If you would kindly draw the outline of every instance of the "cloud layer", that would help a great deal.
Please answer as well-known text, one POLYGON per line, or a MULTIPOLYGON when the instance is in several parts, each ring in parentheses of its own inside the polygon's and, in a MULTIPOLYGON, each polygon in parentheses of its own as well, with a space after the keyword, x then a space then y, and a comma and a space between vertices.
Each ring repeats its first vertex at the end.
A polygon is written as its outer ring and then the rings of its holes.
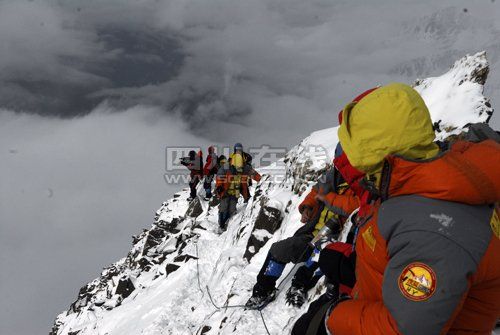
POLYGON ((0 236, 0 289, 2 312, 0 316, 0 334, 47 334, 54 317, 74 300, 79 288, 99 274, 101 268, 124 256, 130 247, 131 237, 150 225, 156 208, 174 192, 187 185, 167 185, 164 181, 166 144, 197 145, 206 141, 187 134, 183 123, 166 116, 156 109, 137 107, 118 113, 100 109, 85 117, 70 120, 52 119, 39 116, 0 111, 0 236))
POLYGON ((0 52, 0 82, 3 88, 0 94, 0 106, 44 114, 71 116, 87 112, 104 100, 120 108, 127 108, 138 104, 158 106, 167 114, 183 117, 193 132, 221 141, 237 137, 252 142, 252 135, 274 134, 264 139, 290 144, 313 130, 335 121, 335 112, 361 90, 395 80, 410 82, 416 78, 440 74, 466 53, 487 50, 492 66, 488 89, 494 103, 500 102, 499 43, 500 23, 496 19, 500 11, 500 3, 489 0, 475 1, 423 1, 341 1, 257 0, 249 2, 226 0, 197 1, 193 0, 104 2, 95 0, 74 2, 0 1, 0 52), (298 131, 290 132, 290 126, 303 125, 298 131))

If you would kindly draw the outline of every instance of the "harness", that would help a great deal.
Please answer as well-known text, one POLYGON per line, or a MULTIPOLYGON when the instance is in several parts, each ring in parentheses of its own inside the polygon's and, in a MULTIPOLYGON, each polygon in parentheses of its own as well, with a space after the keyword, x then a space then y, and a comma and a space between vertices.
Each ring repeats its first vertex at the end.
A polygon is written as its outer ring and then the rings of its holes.
POLYGON ((229 185, 227 190, 227 194, 238 198, 240 196, 241 190, 241 184, 242 176, 237 174, 233 175, 232 173, 230 176, 229 174, 229 185))
MULTIPOLYGON (((332 221, 341 222, 341 216, 347 217, 349 215, 345 211, 338 207, 330 205, 325 203, 320 213, 319 217, 312 233, 315 237, 318 233, 324 226, 332 221)), ((334 191, 339 195, 344 194, 348 188, 348 184, 344 182, 336 187, 338 189, 334 191)))

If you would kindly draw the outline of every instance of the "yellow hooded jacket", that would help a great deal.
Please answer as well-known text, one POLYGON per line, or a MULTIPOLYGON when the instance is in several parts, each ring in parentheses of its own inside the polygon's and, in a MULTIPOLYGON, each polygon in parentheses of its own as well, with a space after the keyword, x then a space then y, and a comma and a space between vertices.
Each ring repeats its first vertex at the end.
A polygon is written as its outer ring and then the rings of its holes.
POLYGON ((435 136, 429 111, 422 98, 414 89, 407 85, 399 83, 393 83, 375 90, 356 103, 350 103, 343 109, 343 120, 338 132, 339 138, 343 149, 352 165, 358 169, 369 174, 375 174, 380 172, 385 157, 392 154, 399 155, 408 159, 426 159, 434 157, 439 151, 438 147, 434 142, 435 136))

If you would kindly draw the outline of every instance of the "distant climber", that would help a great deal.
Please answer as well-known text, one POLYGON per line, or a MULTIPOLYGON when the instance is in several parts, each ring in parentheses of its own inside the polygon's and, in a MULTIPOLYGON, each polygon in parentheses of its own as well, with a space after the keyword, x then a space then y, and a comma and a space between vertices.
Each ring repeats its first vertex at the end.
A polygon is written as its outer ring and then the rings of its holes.
MULTIPOLYGON (((216 177, 216 193, 220 200, 219 209, 219 217, 218 219, 219 227, 222 231, 226 229, 226 222, 236 211, 238 199, 241 191, 240 186, 241 181, 235 167, 228 161, 224 155, 219 156, 219 168, 216 177)), ((239 161, 239 158, 234 160, 239 161)), ((240 164, 239 162, 235 164, 240 164)))
POLYGON ((226 229, 228 219, 235 214, 238 201, 240 195, 248 198, 248 179, 260 180, 261 176, 252 169, 250 170, 249 166, 245 164, 244 155, 240 152, 236 152, 231 155, 230 161, 226 161, 225 157, 221 156, 219 159, 219 164, 220 166, 216 178, 216 189, 217 195, 220 199, 219 212, 219 226, 222 231, 226 229))
POLYGON ((231 154, 230 159, 236 154, 240 154, 243 159, 243 163, 245 170, 246 174, 252 177, 252 178, 246 178, 246 183, 243 185, 246 189, 246 191, 242 193, 243 199, 244 197, 244 202, 248 202, 251 195, 249 189, 252 185, 252 179, 256 179, 256 178, 260 180, 260 175, 253 169, 252 162, 252 156, 246 152, 243 151, 243 145, 240 143, 236 143, 233 148, 234 152, 231 154))
MULTIPOLYGON (((302 215, 301 221, 305 225, 297 230, 293 236, 275 243, 271 247, 264 263, 257 277, 257 282, 253 289, 252 296, 245 305, 250 308, 257 308, 274 299, 276 292, 275 284, 281 275, 287 263, 300 263, 309 259, 314 249, 309 243, 326 227, 330 229, 332 234, 338 234, 343 223, 350 213, 358 207, 358 200, 343 181, 337 170, 331 166, 324 174, 299 206, 299 211, 302 215)), ((304 266, 299 269, 292 281, 292 286, 287 294, 290 303, 298 306, 302 304, 306 297, 307 292, 316 282, 313 276, 318 264, 311 264, 311 266, 304 266)))
POLYGON ((244 165, 252 165, 252 156, 246 152, 243 151, 243 145, 240 143, 236 143, 233 147, 233 152, 230 156, 231 159, 233 155, 238 154, 242 155, 244 165))
POLYGON ((204 177, 204 182, 203 184, 205 192, 205 200, 209 201, 212 196, 212 184, 214 177, 217 173, 218 169, 218 159, 217 155, 213 146, 208 147, 208 153, 205 164, 203 169, 204 177))
POLYGON ((352 291, 352 298, 337 299, 325 312, 328 330, 335 335, 390 334, 490 334, 500 313, 500 231, 499 209, 500 193, 500 176, 498 169, 500 158, 500 144, 491 138, 477 143, 458 140, 442 152, 434 142, 435 135, 428 109, 419 94, 409 86, 396 83, 381 87, 365 96, 361 101, 347 105, 342 112, 343 121, 339 129, 339 139, 347 159, 354 168, 367 174, 356 183, 369 192, 369 196, 362 200, 355 243, 356 257, 356 283, 352 291))
POLYGON ((197 154, 193 149, 189 153, 188 157, 181 158, 180 163, 188 168, 190 172, 190 179, 189 183, 190 191, 190 197, 187 199, 190 201, 194 199, 197 195, 196 188, 203 176, 203 159, 201 149, 197 154))

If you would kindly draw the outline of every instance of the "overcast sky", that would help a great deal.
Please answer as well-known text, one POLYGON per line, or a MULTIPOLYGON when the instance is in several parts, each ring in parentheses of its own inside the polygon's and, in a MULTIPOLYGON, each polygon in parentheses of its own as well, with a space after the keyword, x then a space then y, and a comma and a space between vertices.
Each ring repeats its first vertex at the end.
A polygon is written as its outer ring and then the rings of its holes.
MULTIPOLYGON (((500 1, 485 0, 411 1, 254 0, 250 1, 219 0, 123 1, 12 1, 0 0, 0 294, 0 334, 47 334, 55 316, 74 300, 80 287, 98 275, 102 267, 124 256, 130 247, 130 236, 149 226, 155 210, 182 185, 166 185, 163 180, 165 146, 243 143, 246 147, 264 144, 291 147, 312 131, 336 125, 337 112, 354 96, 371 87, 393 81, 413 82, 417 78, 440 75, 465 54, 486 50, 491 67, 485 95, 491 98, 494 107, 500 104, 500 1)), ((491 123, 499 130, 500 117, 496 114, 491 123)))

